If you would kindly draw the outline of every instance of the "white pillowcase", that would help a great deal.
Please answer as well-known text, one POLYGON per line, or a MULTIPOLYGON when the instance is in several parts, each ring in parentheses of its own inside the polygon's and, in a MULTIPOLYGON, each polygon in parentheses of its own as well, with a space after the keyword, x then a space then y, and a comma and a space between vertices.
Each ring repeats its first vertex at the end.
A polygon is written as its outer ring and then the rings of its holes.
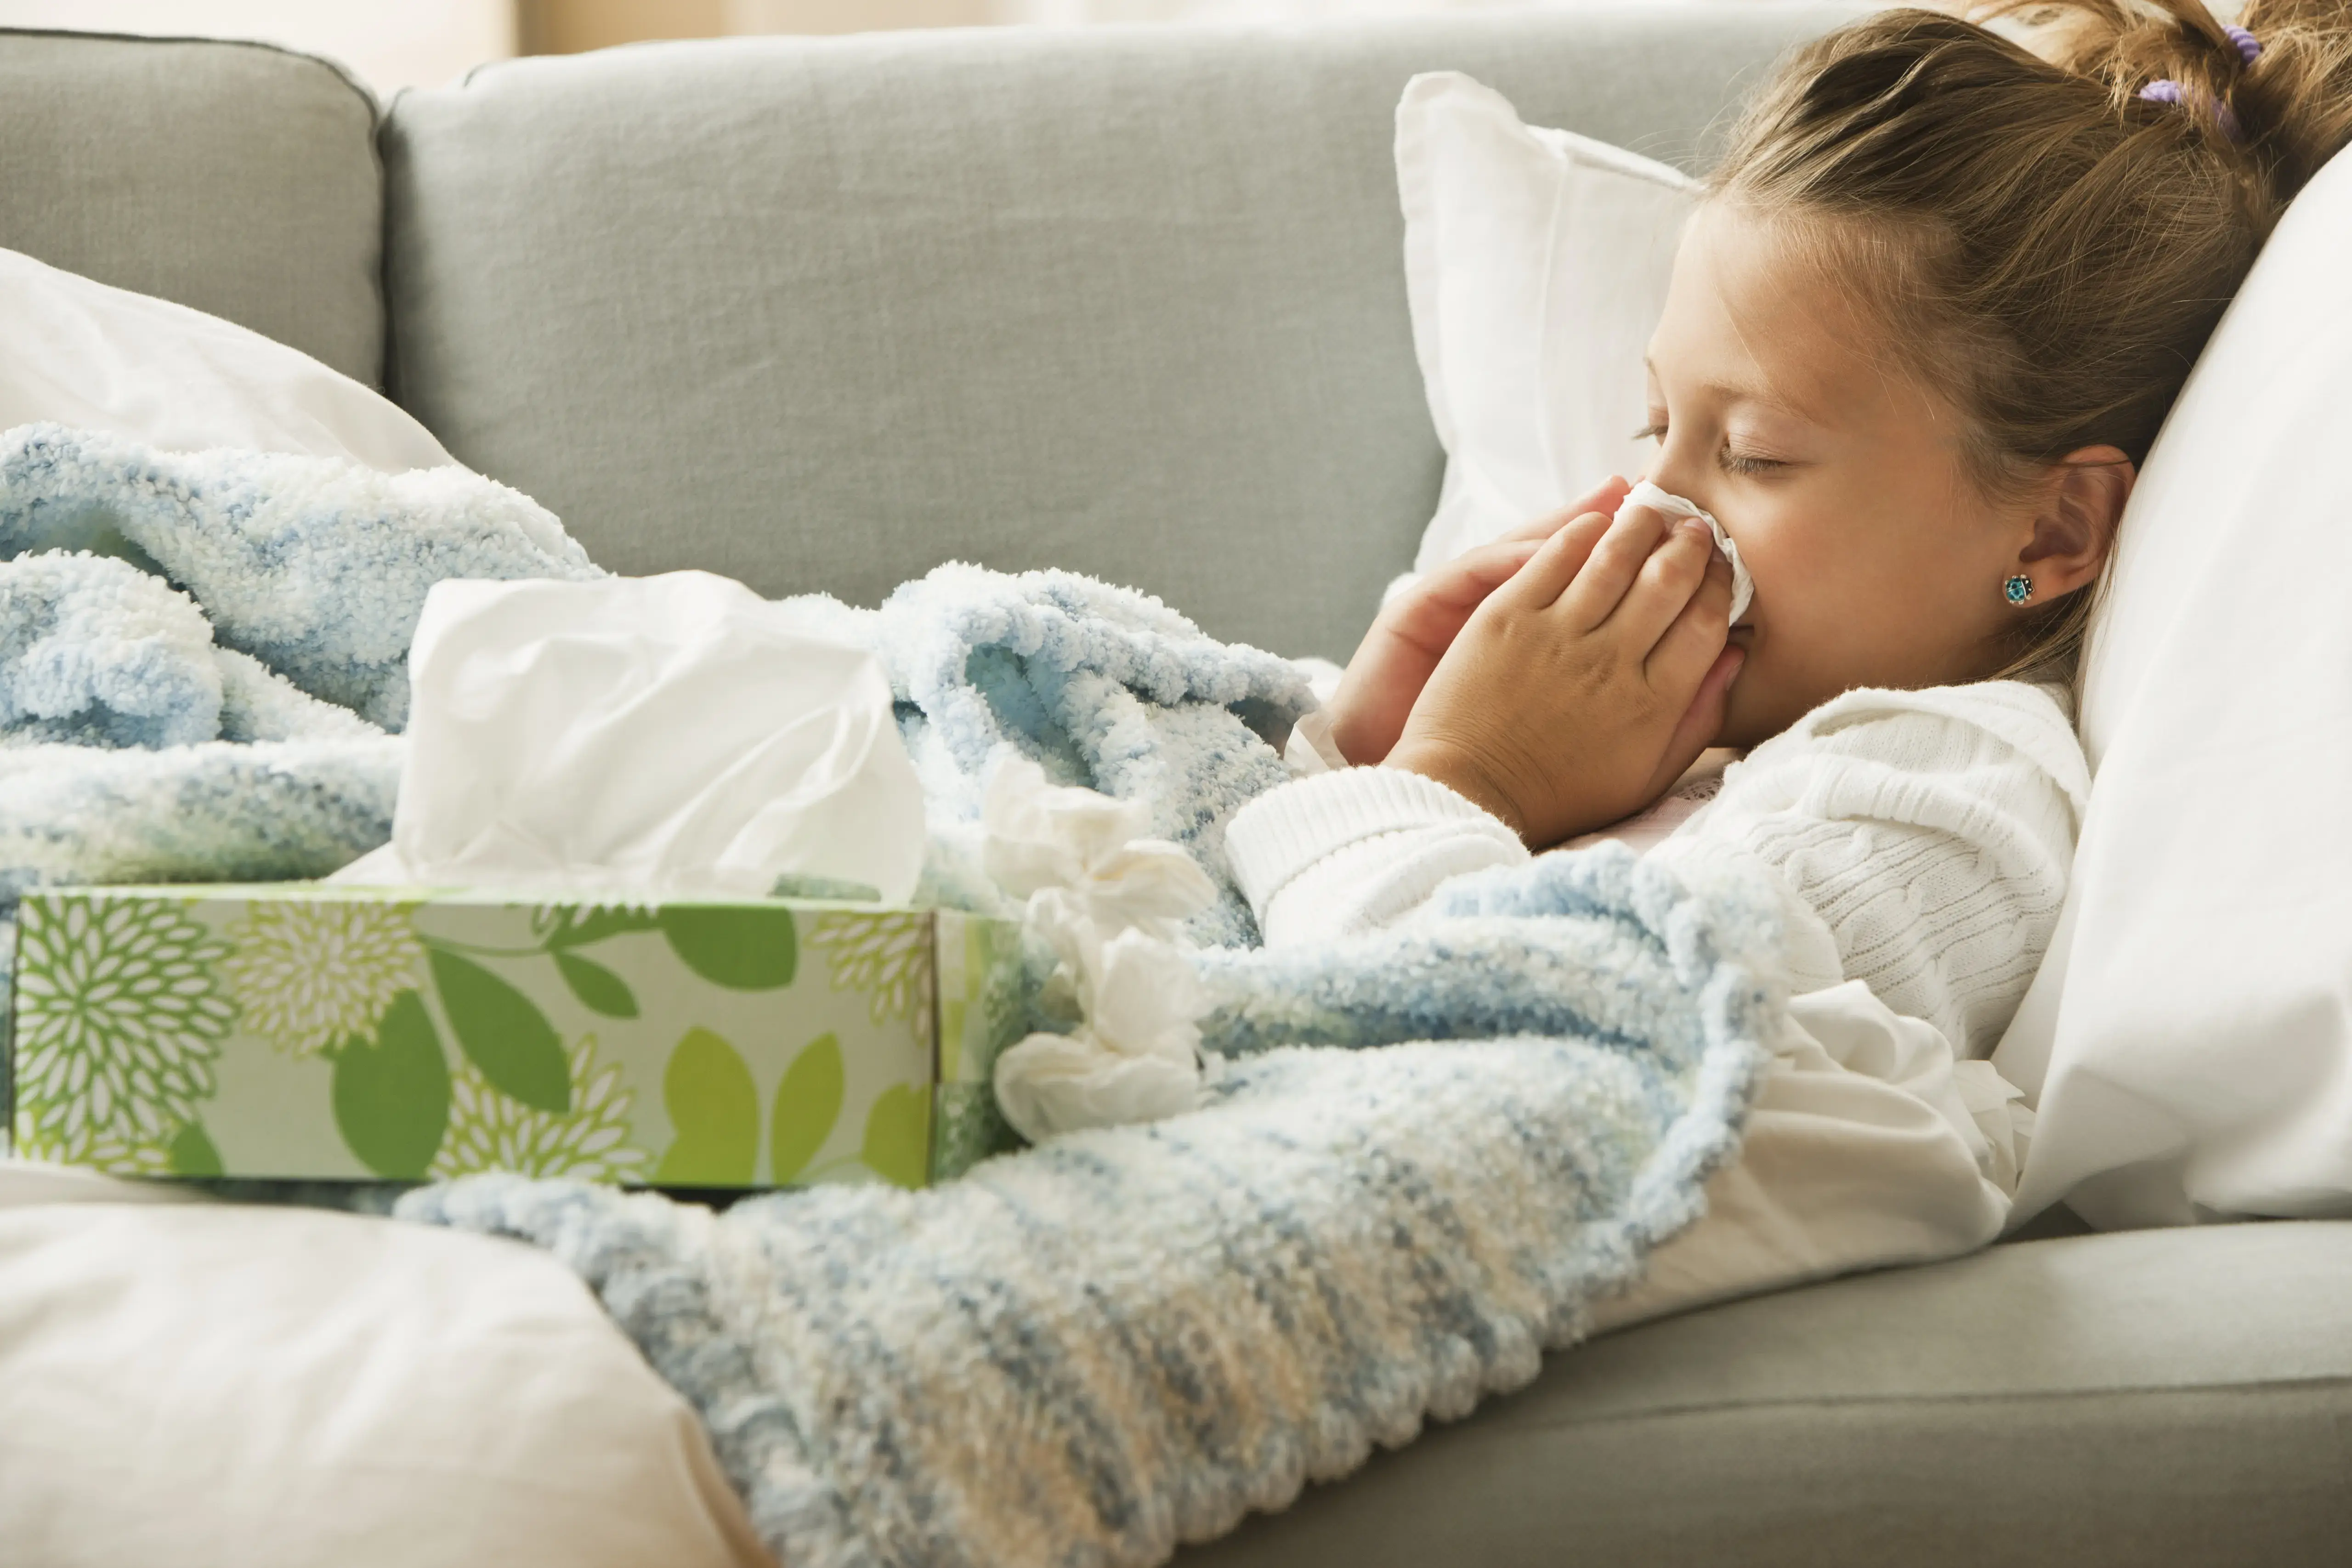
POLYGON ((222 447, 341 457, 387 472, 450 465, 454 460, 419 423, 383 396, 299 351, 242 327, 184 306, 114 287, 52 267, 21 253, 0 249, 0 430, 42 420, 117 434, 165 451, 193 451, 222 447))
POLYGON ((2096 774, 2066 910, 2042 969, 1994 1061, 2004 1076, 2039 1096, 2037 1127, 2016 1208, 2020 1219, 2060 1198, 2102 1227, 2179 1223, 2220 1217, 2352 1215, 2352 621, 2344 605, 2352 573, 2352 477, 2344 455, 2344 412, 2352 405, 2352 293, 2344 289, 2344 256, 2352 250, 2352 154, 2337 155, 2293 204, 2200 361, 2147 463, 2124 518, 2110 599, 2095 623, 2084 668, 2081 730, 2096 774))
POLYGON ((1672 168, 1570 131, 1526 127, 1507 99, 1462 73, 1417 75, 1407 84, 1396 112, 1395 156, 1406 230, 1405 267, 1415 349, 1433 423, 1448 458, 1441 498, 1413 564, 1419 573, 1563 505, 1613 474, 1638 475, 1651 452, 1633 436, 1646 413, 1643 350, 1663 308, 1680 229, 1698 199, 1698 184, 1672 168))

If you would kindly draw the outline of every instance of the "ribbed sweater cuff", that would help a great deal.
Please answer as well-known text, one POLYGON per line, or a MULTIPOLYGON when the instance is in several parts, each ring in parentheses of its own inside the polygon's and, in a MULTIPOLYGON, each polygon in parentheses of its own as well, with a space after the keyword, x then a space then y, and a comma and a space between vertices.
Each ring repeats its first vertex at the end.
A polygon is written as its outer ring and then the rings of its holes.
POLYGON ((1257 798, 1234 816, 1227 829, 1226 852, 1235 882, 1254 909, 1262 910, 1277 891, 1310 866, 1348 845, 1384 834, 1439 825, 1486 836, 1518 848, 1519 839, 1507 825, 1449 788, 1414 772, 1381 767, 1360 767, 1299 779, 1257 798))

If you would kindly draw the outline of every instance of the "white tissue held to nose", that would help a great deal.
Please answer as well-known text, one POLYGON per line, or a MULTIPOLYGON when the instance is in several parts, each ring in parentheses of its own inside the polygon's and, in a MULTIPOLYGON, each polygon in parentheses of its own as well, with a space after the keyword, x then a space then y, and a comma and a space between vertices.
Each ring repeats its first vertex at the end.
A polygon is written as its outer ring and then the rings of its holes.
POLYGON ((1753 582, 1735 543, 1715 517, 1687 499, 1669 493, 1645 479, 1633 486, 1623 504, 1646 506, 1669 517, 1698 518, 1711 532, 1717 549, 1732 569, 1733 587, 1729 621, 1738 624, 1749 607, 1753 598, 1753 582))
POLYGON ((1180 844, 1142 835, 1148 821, 1141 808, 1082 788, 1051 785, 1035 761, 1006 753, 992 776, 983 805, 983 867, 1007 893, 1027 897, 1024 924, 1059 960, 1048 985, 1075 1000, 1082 1020, 1069 1034, 1033 1033, 999 1057, 993 1075, 999 1104, 1010 1124, 1033 1142, 1080 1129, 1158 1119, 1194 1108, 1203 1079, 1198 1020, 1212 1005, 1179 941, 1182 920, 1214 899, 1214 885, 1180 844))

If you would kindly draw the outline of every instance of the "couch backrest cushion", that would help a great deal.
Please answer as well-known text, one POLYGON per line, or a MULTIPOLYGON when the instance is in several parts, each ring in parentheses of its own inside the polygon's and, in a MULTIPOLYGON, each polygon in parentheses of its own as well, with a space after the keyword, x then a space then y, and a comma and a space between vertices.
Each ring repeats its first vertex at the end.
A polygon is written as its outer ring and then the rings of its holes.
POLYGON ((1027 29, 654 46, 489 68, 457 89, 404 94, 384 126, 394 392, 462 459, 551 505, 601 563, 630 573, 698 565, 776 593, 824 588, 862 601, 950 557, 1007 569, 1064 565, 1147 587, 1223 637, 1343 658, 1431 516, 1442 469, 1410 341, 1391 151, 1393 105, 1414 71, 1459 68, 1508 93, 1534 124, 1560 125, 1693 166, 1732 99, 1785 44, 1831 25, 1842 13, 1745 2, 1316 27, 1027 29))
POLYGON ((257 44, 0 30, 0 246, 122 288, 154 295, 222 317, 302 350, 358 381, 379 384, 383 352, 381 174, 373 142, 377 112, 372 97, 330 63, 257 44))

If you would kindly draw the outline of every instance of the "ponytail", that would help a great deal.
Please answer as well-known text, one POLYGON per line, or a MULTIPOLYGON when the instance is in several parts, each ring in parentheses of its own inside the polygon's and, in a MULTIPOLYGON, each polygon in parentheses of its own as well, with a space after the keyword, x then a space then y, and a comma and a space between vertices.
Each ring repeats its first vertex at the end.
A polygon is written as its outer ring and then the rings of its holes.
POLYGON ((2200 0, 1992 0, 1969 13, 1980 20, 2015 23, 2027 47, 2063 68, 2103 83, 2120 110, 2133 101, 2172 102, 2158 84, 2174 83, 2192 128, 2206 132, 2219 156, 2244 162, 2257 172, 2273 206, 2283 207, 2352 136, 2352 5, 2346 0, 2253 0, 2234 25, 2226 24, 2200 0))

